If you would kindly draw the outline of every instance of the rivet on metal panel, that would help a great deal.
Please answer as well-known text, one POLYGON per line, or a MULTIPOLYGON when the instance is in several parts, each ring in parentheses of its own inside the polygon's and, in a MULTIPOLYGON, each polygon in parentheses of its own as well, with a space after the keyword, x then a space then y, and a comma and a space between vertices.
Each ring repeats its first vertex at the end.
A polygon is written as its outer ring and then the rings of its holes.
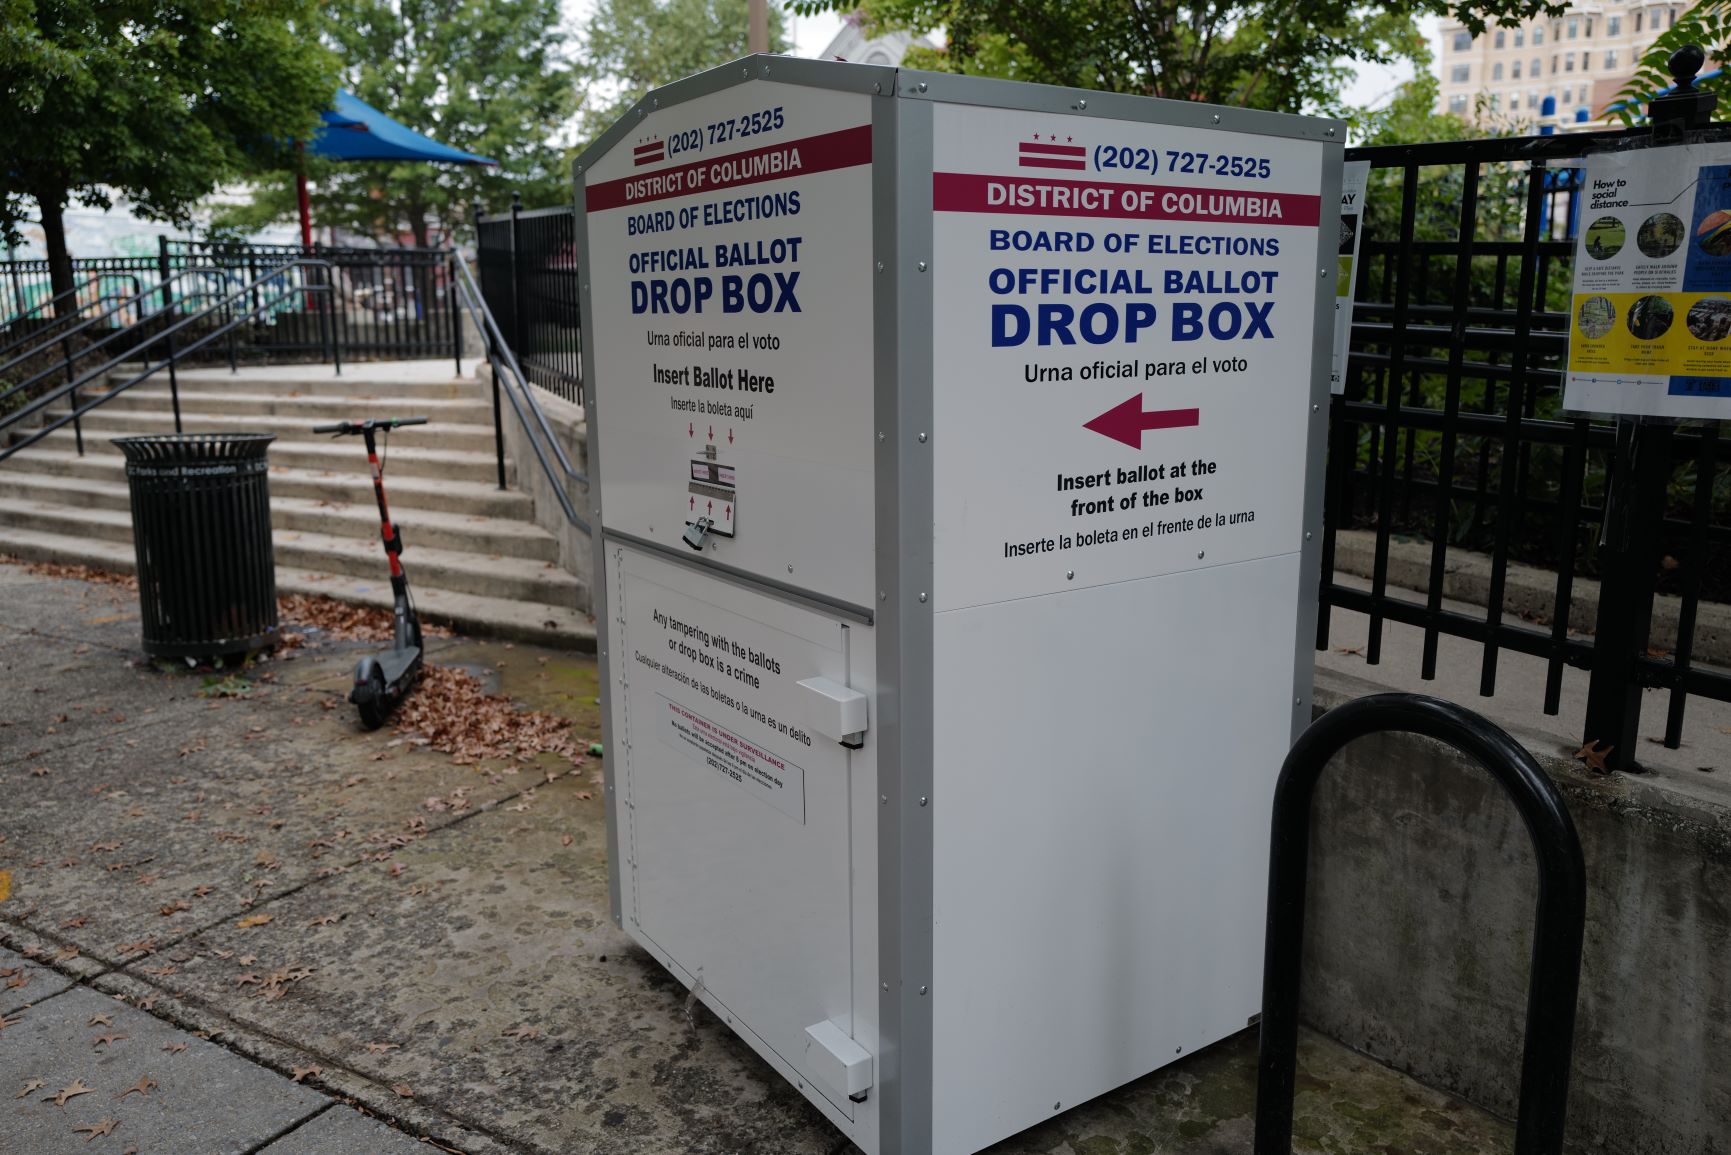
POLYGON ((1054 1102, 1053 1109, 1055 1111, 1061 1110, 1061 1102, 1054 1102))
POLYGON ((1177 1046, 1175 1053, 1177 1054, 1181 1054, 1183 1050, 1182 1046, 1177 1046))
POLYGON ((1074 580, 1075 574, 1073 570, 1067 570, 1066 573, 1066 580, 1074 580))
POLYGON ((1213 114, 1211 118, 1211 122, 1215 124, 1219 124, 1221 120, 1220 114, 1213 114))
POLYGON ((885 265, 881 260, 876 263, 876 272, 881 273, 885 270, 885 265))
POLYGON ((921 261, 917 263, 918 271, 923 272, 927 271, 928 265, 926 261, 921 261))
POLYGON ((1305 534, 1305 540, 1308 541, 1313 539, 1313 533, 1308 531, 1305 534))
POLYGON ((750 74, 749 67, 743 67, 742 70, 742 76, 748 79, 750 74))
POLYGON ((1319 411, 1319 406, 1316 404, 1312 404, 1312 412, 1314 413, 1319 411))
POLYGON ((881 94, 882 90, 881 82, 874 82, 873 89, 874 94, 881 94))
POLYGON ((922 997, 928 994, 929 988, 923 984, 919 989, 919 993, 922 997))
POLYGON ((880 795, 880 805, 887 805, 887 794, 883 794, 885 795, 880 795))
POLYGON ((928 806, 929 800, 927 796, 921 796, 919 800, 919 805, 923 808, 928 806))
POLYGON ((887 981, 881 983, 881 990, 887 993, 889 989, 889 985, 887 981))
POLYGON ((1086 110, 1087 106, 1087 101, 1085 98, 1077 101, 1075 108, 1078 110, 1086 110))
POLYGON ((645 115, 645 110, 640 105, 637 110, 637 114, 640 119, 645 115))
POLYGON ((657 97, 652 100, 652 108, 659 108, 659 102, 657 97))
POLYGON ((575 167, 577 172, 583 172, 583 165, 578 163, 575 167))
POLYGON ((1302 698, 1295 698, 1295 706, 1302 706, 1302 698))
POLYGON ((770 74, 770 66, 766 64, 762 68, 762 75, 767 78, 770 74))
POLYGON ((928 87, 927 82, 922 81, 917 84, 917 91, 922 93, 926 92, 928 87))
POLYGON ((1326 278, 1329 274, 1329 269, 1326 267, 1319 269, 1319 277, 1326 278))
POLYGON ((918 595, 918 601, 923 604, 927 601, 928 595, 924 592, 920 592, 918 595))
POLYGON ((881 443, 885 440, 886 436, 884 432, 879 431, 877 435, 877 440, 881 443))
POLYGON ((1335 136, 1336 132, 1335 128, 1330 127, 1325 130, 1325 135, 1329 137, 1335 136))
POLYGON ((1198 560, 1203 559, 1205 555, 1205 551, 1199 551, 1198 555, 1198 560))
POLYGON ((880 602, 887 601, 887 592, 880 590, 878 595, 880 602))
POLYGON ((787 567, 787 572, 791 575, 794 571, 794 566, 790 564, 787 567))
POLYGON ((918 433, 918 441, 923 444, 927 442, 929 436, 924 432, 918 433))

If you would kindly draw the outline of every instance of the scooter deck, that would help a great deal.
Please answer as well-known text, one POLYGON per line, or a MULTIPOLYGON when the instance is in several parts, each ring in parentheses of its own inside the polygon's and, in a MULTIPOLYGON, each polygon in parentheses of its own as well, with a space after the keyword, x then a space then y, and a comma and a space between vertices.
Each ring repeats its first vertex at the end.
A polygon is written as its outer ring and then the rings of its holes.
POLYGON ((421 647, 410 647, 400 650, 393 649, 376 654, 376 662, 388 686, 393 686, 406 674, 419 664, 422 654, 421 647))

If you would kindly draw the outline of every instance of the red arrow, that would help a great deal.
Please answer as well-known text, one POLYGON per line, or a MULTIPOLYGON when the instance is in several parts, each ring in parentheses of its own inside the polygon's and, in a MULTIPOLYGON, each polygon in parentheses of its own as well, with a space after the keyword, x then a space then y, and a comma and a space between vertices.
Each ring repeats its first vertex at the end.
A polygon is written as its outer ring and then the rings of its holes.
POLYGON ((724 520, 731 521, 731 506, 729 505, 725 507, 725 513, 724 520))
POLYGON ((694 425, 688 423, 688 437, 694 437, 694 425))
POLYGON ((1084 424, 1085 428, 1137 449, 1142 447, 1142 431, 1199 426, 1199 408, 1142 411, 1142 395, 1138 394, 1084 424))
POLYGON ((695 498, 693 495, 689 500, 689 509, 694 511, 695 505, 695 498))
POLYGON ((707 504, 707 513, 712 515, 713 511, 713 502, 710 500, 707 504))
POLYGON ((709 425, 709 440, 713 442, 714 438, 713 425, 709 425))
POLYGON ((734 440, 734 435, 732 430, 730 426, 728 433, 728 440, 731 446, 734 440))

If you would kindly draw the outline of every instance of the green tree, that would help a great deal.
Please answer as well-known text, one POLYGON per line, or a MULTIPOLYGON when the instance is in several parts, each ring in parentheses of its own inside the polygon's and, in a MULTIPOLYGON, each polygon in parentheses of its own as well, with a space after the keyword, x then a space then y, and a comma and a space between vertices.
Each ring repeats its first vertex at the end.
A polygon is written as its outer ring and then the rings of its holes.
MULTIPOLYGON (((747 54, 748 0, 600 0, 588 21, 577 61, 584 92, 579 133, 586 143, 600 135, 647 91, 747 54)), ((769 51, 786 52, 785 28, 778 4, 769 8, 769 51)))
POLYGON ((74 284, 62 217, 70 201, 105 209, 119 193, 143 216, 177 222, 220 182, 277 160, 283 142, 307 134, 335 84, 335 60, 312 36, 317 0, 0 0, 0 82, 8 107, 0 122, 0 236, 16 244, 32 203, 40 215, 56 294, 74 284))
MULTIPOLYGON (((1717 64, 1709 63, 1704 70, 1722 69, 1725 61, 1731 60, 1731 0, 1701 0, 1694 7, 1679 15, 1675 23, 1657 38, 1639 62, 1636 72, 1608 111, 1626 124, 1633 124, 1644 116, 1646 102, 1656 93, 1670 87, 1674 83, 1667 66, 1670 55, 1688 45, 1700 45, 1717 64)), ((1721 70, 1718 75, 1698 86, 1702 89, 1716 93, 1720 100, 1713 114, 1715 120, 1731 120, 1731 77, 1721 70)))
MULTIPOLYGON (((1212 0, 1208 3, 1130 0, 863 0, 863 11, 870 24, 919 32, 946 29, 946 48, 909 56, 911 66, 1129 93, 1287 111, 1341 112, 1339 98, 1354 62, 1385 63, 1411 58, 1423 46, 1414 22, 1417 14, 1447 12, 1481 32, 1489 19, 1514 23, 1539 12, 1560 13, 1566 5, 1548 0, 1419 0, 1415 3, 1354 0, 1212 0)), ((854 8, 861 0, 793 0, 791 7, 801 13, 854 8)))
MULTIPOLYGON (((476 207, 502 201, 515 189, 532 205, 565 200, 570 193, 558 134, 576 106, 572 74, 566 59, 558 0, 326 0, 323 35, 341 56, 341 83, 370 106, 437 141, 499 161, 499 168, 399 162, 328 162, 306 157, 315 220, 394 242, 406 226, 419 247, 430 243, 435 223, 449 232, 461 228, 476 207)), ((295 216, 294 170, 287 167, 256 191, 252 204, 220 214, 219 222, 229 228, 248 228, 295 216)))

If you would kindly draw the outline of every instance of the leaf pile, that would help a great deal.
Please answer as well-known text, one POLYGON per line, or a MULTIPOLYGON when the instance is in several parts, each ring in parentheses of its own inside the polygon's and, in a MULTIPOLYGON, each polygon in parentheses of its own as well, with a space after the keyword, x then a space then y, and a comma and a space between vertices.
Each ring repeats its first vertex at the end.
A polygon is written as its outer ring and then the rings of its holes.
POLYGON ((27 572, 44 577, 80 580, 93 583, 112 585, 131 590, 137 590, 137 580, 134 575, 96 569, 84 565, 26 561, 9 555, 0 554, 0 564, 22 565, 27 572))
MULTIPOLYGON (((285 623, 319 630, 330 639, 344 641, 391 641, 394 630, 394 616, 391 610, 370 606, 352 605, 326 596, 294 594, 278 597, 279 618, 285 623)), ((433 637, 449 637, 449 631, 423 624, 423 635, 433 637)))
POLYGON ((541 753, 558 754, 574 765, 582 764, 585 745, 572 734, 573 720, 544 712, 517 708, 507 697, 485 694, 479 680, 466 670, 428 663, 416 688, 397 708, 396 727, 399 733, 421 736, 432 749, 452 754, 460 765, 487 759, 512 759, 526 763, 541 753))

